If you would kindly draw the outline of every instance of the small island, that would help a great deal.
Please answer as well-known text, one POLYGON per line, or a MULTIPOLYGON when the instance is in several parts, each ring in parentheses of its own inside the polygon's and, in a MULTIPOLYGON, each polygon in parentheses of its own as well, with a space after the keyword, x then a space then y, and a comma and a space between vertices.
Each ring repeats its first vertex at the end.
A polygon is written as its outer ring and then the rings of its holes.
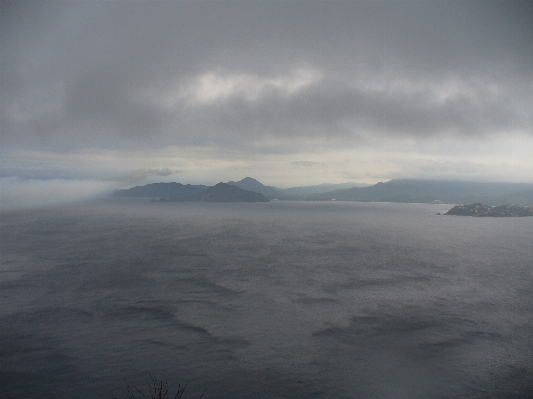
POLYGON ((250 203, 257 202, 269 202, 269 199, 263 195, 252 191, 244 190, 232 185, 221 182, 214 186, 195 194, 187 196, 171 197, 153 198, 151 202, 246 202, 250 203))
POLYGON ((518 217, 533 216, 533 207, 529 206, 503 205, 495 206, 491 206, 480 203, 474 203, 470 204, 460 205, 455 206, 443 215, 473 216, 476 217, 518 217))

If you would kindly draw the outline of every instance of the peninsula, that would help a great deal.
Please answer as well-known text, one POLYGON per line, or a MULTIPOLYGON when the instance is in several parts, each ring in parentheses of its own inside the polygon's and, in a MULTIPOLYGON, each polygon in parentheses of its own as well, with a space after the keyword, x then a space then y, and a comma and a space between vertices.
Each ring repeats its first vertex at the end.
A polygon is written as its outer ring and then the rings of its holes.
POLYGON ((516 217, 533 216, 533 207, 510 205, 489 206, 481 203, 471 203, 473 204, 457 205, 450 209, 445 215, 473 216, 476 217, 516 217))

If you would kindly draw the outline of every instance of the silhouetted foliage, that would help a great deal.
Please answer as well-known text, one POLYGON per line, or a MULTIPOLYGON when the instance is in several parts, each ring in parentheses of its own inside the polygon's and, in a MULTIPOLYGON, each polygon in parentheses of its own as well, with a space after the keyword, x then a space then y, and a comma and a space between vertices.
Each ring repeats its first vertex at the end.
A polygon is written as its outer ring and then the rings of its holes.
MULTIPOLYGON (((185 395, 185 391, 187 387, 187 382, 184 386, 178 385, 176 394, 173 396, 169 393, 168 384, 162 380, 158 379, 154 375, 150 374, 152 382, 148 393, 145 393, 138 388, 134 384, 130 384, 126 383, 126 390, 125 397, 128 399, 187 399, 185 395)), ((205 391, 203 392, 199 399, 203 398, 205 391)), ((117 399, 114 395, 113 399, 117 399)))

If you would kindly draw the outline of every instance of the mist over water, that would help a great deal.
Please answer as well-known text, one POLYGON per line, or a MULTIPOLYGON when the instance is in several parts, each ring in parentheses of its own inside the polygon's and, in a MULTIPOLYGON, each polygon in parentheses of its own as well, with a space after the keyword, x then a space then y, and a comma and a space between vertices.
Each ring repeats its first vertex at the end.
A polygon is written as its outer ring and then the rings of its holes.
POLYGON ((169 382, 170 391, 186 381, 191 398, 207 389, 204 398, 532 398, 533 392, 533 218, 497 218, 435 217, 450 205, 319 202, 277 202, 250 204, 180 203, 150 203, 145 200, 112 199, 100 202, 29 211, 3 212, 1 221, 0 320, 0 384, 5 398, 98 398, 123 397, 124 380, 144 389, 150 381, 149 372, 169 382))

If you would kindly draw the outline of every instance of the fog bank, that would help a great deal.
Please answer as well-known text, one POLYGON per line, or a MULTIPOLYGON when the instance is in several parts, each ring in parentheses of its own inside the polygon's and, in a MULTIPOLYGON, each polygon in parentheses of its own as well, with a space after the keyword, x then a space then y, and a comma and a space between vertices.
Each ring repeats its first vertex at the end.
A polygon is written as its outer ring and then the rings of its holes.
POLYGON ((113 189, 113 183, 93 180, 67 180, 63 179, 43 180, 25 180, 16 178, 0 178, 0 210, 4 211, 37 208, 97 198, 101 196, 108 195, 113 189))

